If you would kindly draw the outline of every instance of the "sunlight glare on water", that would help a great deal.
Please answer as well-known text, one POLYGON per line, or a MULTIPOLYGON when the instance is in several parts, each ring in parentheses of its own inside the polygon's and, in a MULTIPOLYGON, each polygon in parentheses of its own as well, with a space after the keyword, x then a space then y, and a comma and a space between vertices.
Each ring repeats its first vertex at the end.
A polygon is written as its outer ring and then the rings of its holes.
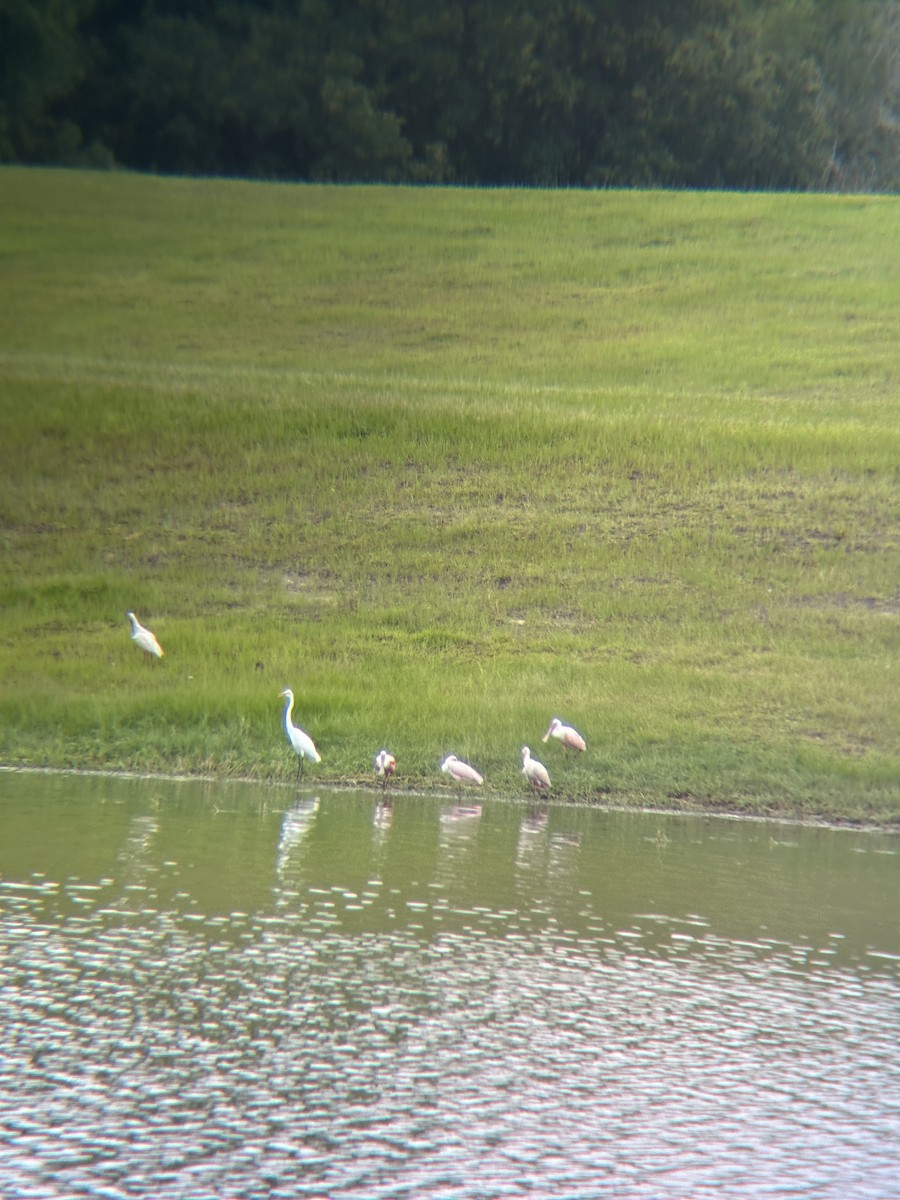
POLYGON ((900 1196, 900 956, 898 840, 884 834, 496 803, 475 805, 401 796, 386 804, 366 794, 304 793, 250 786, 5 774, 0 788, 0 1195, 21 1197, 355 1197, 818 1197, 839 1199, 900 1196))

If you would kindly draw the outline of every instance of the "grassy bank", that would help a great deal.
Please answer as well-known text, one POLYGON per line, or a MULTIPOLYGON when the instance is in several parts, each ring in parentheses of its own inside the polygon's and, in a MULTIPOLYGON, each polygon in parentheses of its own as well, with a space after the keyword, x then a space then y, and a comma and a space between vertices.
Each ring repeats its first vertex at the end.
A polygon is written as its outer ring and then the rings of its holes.
POLYGON ((280 726, 280 688, 298 693, 297 719, 317 740, 324 762, 309 775, 338 780, 369 778, 372 753, 387 744, 399 760, 400 786, 441 785, 436 763, 450 750, 477 763, 492 788, 522 794, 518 747, 539 748, 559 795, 626 803, 664 803, 874 819, 900 818, 900 767, 896 713, 898 622, 897 201, 885 198, 296 187, 6 169, 0 172, 0 368, 2 555, 0 583, 0 761, 13 763, 154 769, 287 778, 296 768, 280 726), (577 762, 539 740, 553 714, 578 726, 589 745, 577 762), (127 636, 129 607, 157 633, 167 657, 147 667, 127 636))

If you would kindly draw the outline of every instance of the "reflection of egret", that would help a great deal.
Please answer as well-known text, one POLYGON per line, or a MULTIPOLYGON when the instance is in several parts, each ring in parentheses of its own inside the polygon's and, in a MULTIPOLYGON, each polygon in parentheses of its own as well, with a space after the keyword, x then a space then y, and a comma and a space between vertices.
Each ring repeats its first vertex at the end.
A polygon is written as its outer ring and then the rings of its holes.
POLYGON ((483 776, 469 764, 462 761, 455 754, 450 754, 442 762, 440 768, 442 772, 449 775, 458 784, 460 791, 463 781, 479 785, 483 784, 483 776))
POLYGON ((375 773, 382 781, 383 792, 386 789, 387 781, 394 773, 396 769, 396 761, 393 755, 389 753, 386 749, 382 749, 374 758, 375 773))
POLYGON ((582 736, 573 728, 562 723, 559 718, 553 718, 547 732, 542 739, 545 743, 552 737, 560 741, 565 749, 572 749, 583 752, 586 748, 586 744, 582 736))
POLYGON ((549 774, 544 765, 537 760, 532 758, 529 747, 525 746, 521 749, 522 761, 522 772, 535 790, 542 793, 549 792, 551 785, 549 774))
POLYGON ((145 661, 151 657, 161 658, 164 652, 153 633, 141 624, 133 612, 129 611, 127 615, 131 621, 132 629, 131 638, 144 653, 145 661))
POLYGON ((319 763, 321 758, 310 736, 304 731, 292 723, 291 716, 294 704, 294 695, 290 688, 283 690, 280 694, 286 701, 284 716, 284 723, 287 736, 295 752, 298 756, 298 778, 302 778, 304 759, 308 758, 314 763, 319 763))
POLYGON ((314 796, 299 802, 284 813, 278 845, 276 870, 279 875, 283 873, 292 854, 304 840, 308 834, 319 806, 319 796, 314 796))

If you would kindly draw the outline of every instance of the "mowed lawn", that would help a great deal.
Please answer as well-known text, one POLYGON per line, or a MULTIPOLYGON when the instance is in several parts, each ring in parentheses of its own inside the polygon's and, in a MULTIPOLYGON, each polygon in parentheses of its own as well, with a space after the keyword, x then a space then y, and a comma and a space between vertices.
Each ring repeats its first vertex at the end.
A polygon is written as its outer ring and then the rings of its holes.
POLYGON ((395 790, 451 787, 437 765, 451 751, 479 766, 490 794, 526 797, 519 752, 524 743, 549 767, 556 799, 900 821, 898 615, 900 611, 899 202, 890 197, 295 186, 5 168, 0 171, 0 763, 292 779, 297 764, 281 728, 281 689, 297 693, 296 717, 323 755, 306 782, 371 780, 373 753, 386 745, 399 760, 395 790), (583 756, 540 741, 553 715, 576 726, 588 741, 583 756), (129 639, 128 608, 158 635, 166 657, 147 664, 129 639))

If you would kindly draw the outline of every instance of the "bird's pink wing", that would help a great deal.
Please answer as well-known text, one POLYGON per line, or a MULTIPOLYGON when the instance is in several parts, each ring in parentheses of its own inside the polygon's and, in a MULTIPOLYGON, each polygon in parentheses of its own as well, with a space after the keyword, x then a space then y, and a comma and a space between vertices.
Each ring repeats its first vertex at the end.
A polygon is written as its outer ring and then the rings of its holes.
POLYGON ((468 764, 457 760, 452 766, 451 770, 453 775, 458 779, 470 781, 479 784, 483 783, 483 778, 475 769, 468 764))

